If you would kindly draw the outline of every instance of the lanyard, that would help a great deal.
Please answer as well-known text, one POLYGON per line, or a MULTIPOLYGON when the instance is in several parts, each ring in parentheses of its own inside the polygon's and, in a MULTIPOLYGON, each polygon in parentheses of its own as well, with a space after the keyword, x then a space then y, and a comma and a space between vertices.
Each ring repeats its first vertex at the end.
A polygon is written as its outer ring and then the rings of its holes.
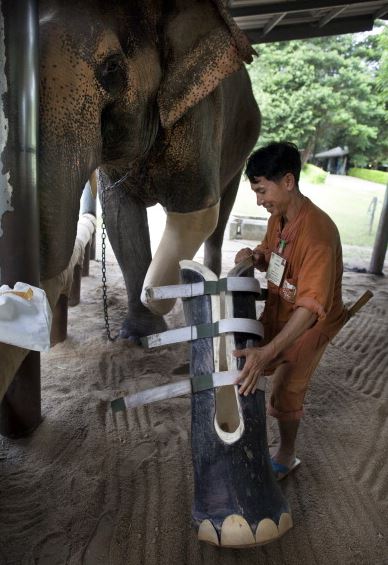
POLYGON ((281 238, 279 244, 278 248, 278 252, 281 256, 282 255, 284 251, 287 244, 286 240, 282 239, 281 238))

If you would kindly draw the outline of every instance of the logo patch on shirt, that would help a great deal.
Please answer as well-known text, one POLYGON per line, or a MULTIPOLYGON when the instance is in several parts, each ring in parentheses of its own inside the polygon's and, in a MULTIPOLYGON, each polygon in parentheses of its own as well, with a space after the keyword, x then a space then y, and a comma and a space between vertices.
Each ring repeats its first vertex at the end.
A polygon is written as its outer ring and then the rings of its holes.
POLYGON ((279 293, 282 298, 288 302, 293 303, 295 303, 297 291, 297 287, 290 282, 290 279, 285 279, 283 283, 281 288, 279 289, 279 293))

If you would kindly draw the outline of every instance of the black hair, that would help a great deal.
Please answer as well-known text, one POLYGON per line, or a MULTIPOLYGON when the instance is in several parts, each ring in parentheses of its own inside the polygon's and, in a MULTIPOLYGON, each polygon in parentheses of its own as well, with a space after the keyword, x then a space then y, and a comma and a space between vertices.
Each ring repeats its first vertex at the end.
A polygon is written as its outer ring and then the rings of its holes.
POLYGON ((273 142, 253 152, 248 159, 246 165, 245 174, 251 182, 255 182, 255 177, 264 177, 268 180, 273 181, 278 181, 287 173, 292 173, 295 179, 296 184, 298 184, 301 170, 301 160, 299 151, 296 145, 289 142, 283 141, 281 142, 273 142))

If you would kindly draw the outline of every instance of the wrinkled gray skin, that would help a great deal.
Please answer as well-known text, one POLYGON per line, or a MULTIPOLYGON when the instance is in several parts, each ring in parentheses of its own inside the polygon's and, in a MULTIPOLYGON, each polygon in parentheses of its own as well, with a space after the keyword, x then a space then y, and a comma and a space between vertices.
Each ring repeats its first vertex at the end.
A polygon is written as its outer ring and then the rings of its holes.
POLYGON ((258 136, 260 117, 242 61, 227 63, 228 45, 234 45, 231 33, 223 18, 219 1, 142 1, 40 0, 40 144, 41 278, 46 279, 57 274, 66 267, 73 249, 82 190, 92 172, 99 166, 103 183, 109 185, 129 173, 128 178, 117 188, 106 192, 106 217, 108 234, 125 279, 128 296, 128 313, 121 332, 122 337, 132 339, 164 329, 164 322, 143 306, 139 299, 144 278, 151 259, 146 207, 159 201, 168 211, 189 212, 210 207, 221 199, 219 222, 216 229, 206 242, 205 263, 218 274, 221 264, 221 244, 226 223, 234 201, 243 165, 258 136), (224 63, 224 78, 219 71, 224 63))

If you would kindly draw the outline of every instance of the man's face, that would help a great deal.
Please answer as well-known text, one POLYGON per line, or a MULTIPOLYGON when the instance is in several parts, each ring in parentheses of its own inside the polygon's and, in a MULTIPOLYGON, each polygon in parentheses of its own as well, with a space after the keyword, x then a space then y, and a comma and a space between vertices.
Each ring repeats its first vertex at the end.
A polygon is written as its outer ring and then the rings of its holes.
POLYGON ((293 180, 293 176, 288 173, 278 181, 271 181, 264 177, 263 176, 254 178, 254 182, 251 182, 251 189, 255 192, 258 206, 262 206, 272 215, 287 216, 287 209, 290 202, 290 192, 289 188, 291 179, 293 180))

